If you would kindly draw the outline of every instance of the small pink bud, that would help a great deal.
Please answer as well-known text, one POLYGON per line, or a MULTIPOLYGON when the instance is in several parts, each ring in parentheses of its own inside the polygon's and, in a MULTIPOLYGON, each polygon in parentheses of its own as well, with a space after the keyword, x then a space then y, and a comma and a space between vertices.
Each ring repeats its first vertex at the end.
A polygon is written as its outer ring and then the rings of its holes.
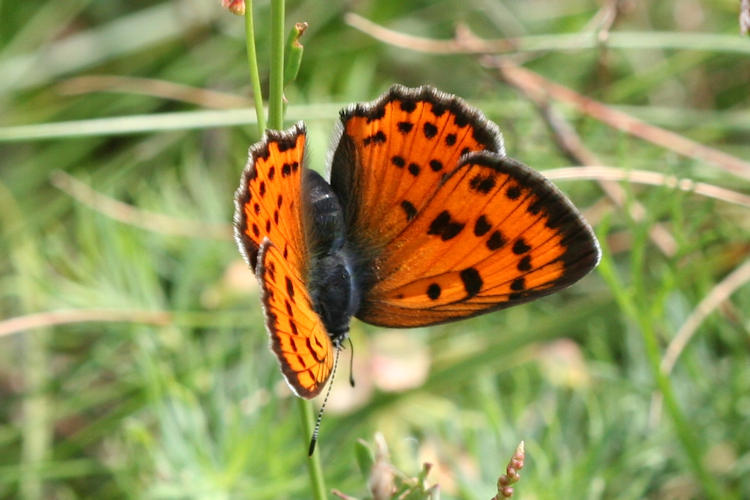
POLYGON ((226 9, 237 15, 244 15, 245 11, 245 4, 244 0, 221 0, 222 6, 226 9))
POLYGON ((503 489, 499 492, 506 498, 510 498, 513 495, 514 491, 512 487, 507 486, 508 487, 501 488, 503 489))

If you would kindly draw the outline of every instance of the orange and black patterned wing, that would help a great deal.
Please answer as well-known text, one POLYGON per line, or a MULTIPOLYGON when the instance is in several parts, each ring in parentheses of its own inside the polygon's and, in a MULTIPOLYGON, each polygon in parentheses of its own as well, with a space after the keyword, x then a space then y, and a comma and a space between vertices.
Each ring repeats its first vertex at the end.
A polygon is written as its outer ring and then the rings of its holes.
POLYGON ((313 398, 321 391, 329 377, 333 368, 334 354, 332 343, 321 320, 312 307, 308 291, 290 257, 283 254, 267 237, 261 244, 258 255, 257 276, 262 288, 262 297, 267 328, 271 341, 271 348, 277 356, 284 376, 291 389, 299 396, 305 398, 313 398))
POLYGON ((396 84, 379 99, 369 104, 357 104, 341 112, 340 137, 331 160, 331 185, 339 197, 345 214, 349 240, 357 246, 374 250, 385 247, 404 229, 429 200, 443 177, 455 168, 461 156, 473 151, 485 150, 502 153, 503 147, 501 135, 495 124, 487 120, 482 113, 466 105, 460 99, 427 86, 411 89, 396 84))
POLYGON ((235 238, 241 253, 255 272, 258 252, 263 239, 267 237, 279 247, 293 268, 303 277, 307 261, 307 250, 302 219, 302 178, 306 133, 304 125, 300 122, 286 131, 268 130, 263 139, 250 149, 248 163, 243 171, 241 183, 235 195, 235 211, 234 220, 235 238))
POLYGON ((371 266, 374 276, 372 287, 366 291, 357 317, 369 323, 392 327, 410 327, 445 322, 468 317, 526 302, 561 289, 575 282, 596 266, 600 256, 598 243, 591 229, 565 195, 535 170, 500 154, 481 152, 467 155, 441 184, 432 197, 410 219, 407 226, 377 255, 371 266))

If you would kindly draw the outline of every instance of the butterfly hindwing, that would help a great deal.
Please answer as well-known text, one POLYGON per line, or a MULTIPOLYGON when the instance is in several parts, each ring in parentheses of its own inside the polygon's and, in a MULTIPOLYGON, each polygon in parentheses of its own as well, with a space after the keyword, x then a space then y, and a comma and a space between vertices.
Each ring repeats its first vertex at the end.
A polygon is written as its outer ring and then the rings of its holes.
POLYGON ((539 173, 520 163, 496 153, 480 152, 466 156, 409 224, 376 258, 372 266, 376 271, 374 284, 365 295, 357 317, 370 323, 394 327, 426 325, 459 319, 525 302, 568 286, 590 271, 599 261, 599 248, 592 231, 565 196, 539 173))
POLYGON ((331 185, 339 197, 346 216, 350 241, 371 251, 382 248, 395 238, 410 222, 431 197, 444 176, 454 169, 462 155, 472 151, 487 150, 497 152, 504 151, 500 131, 478 111, 466 105, 459 99, 426 86, 413 89, 395 85, 378 100, 370 104, 358 104, 341 112, 340 136, 331 161, 331 185))
POLYGON ((307 289, 296 268, 267 237, 261 244, 258 255, 257 277, 261 285, 266 324, 271 340, 271 346, 279 361, 283 373, 287 382, 294 392, 301 397, 312 398, 320 392, 331 374, 334 356, 332 343, 320 318, 313 309, 307 289))
POLYGON ((305 281, 309 259, 309 252, 305 230, 306 194, 303 163, 306 133, 303 124, 299 123, 286 131, 267 131, 262 141, 250 149, 249 159, 235 197, 235 236, 242 254, 255 271, 262 290, 266 326, 270 336, 272 349, 277 356, 284 376, 292 390, 301 397, 312 398, 319 393, 330 375, 333 363, 332 343, 320 318, 313 309, 305 281))
POLYGON ((248 163, 243 172, 241 183, 235 195, 235 235, 240 251, 255 271, 258 252, 263 239, 267 237, 277 245, 288 258, 291 265, 302 273, 306 269, 307 251, 302 222, 302 175, 306 133, 304 125, 300 122, 286 131, 267 131, 262 141, 253 146, 250 150, 248 163))

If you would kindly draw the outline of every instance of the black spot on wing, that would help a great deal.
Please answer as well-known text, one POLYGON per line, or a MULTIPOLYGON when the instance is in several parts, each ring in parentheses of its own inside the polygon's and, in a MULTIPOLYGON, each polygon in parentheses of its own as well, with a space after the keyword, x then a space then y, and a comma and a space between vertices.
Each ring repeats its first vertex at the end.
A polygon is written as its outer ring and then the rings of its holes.
POLYGON ((294 302, 294 294, 295 294, 292 282, 291 282, 290 278, 285 276, 285 280, 286 288, 288 295, 292 302, 294 302))
POLYGON ((408 221, 412 220, 416 215, 417 211, 413 204, 407 200, 403 200, 401 203, 401 207, 404 211, 408 221))
POLYGON ((432 123, 430 122, 425 122, 423 126, 423 130, 424 134, 427 139, 431 139, 437 135, 438 131, 437 127, 432 123))
POLYGON ((493 251, 497 250, 501 248, 506 244, 506 240, 500 231, 496 229, 491 235, 489 239, 487 240, 486 245, 489 250, 493 251))
POLYGON ((531 247, 527 244, 523 238, 519 238, 514 244, 512 250, 514 254, 519 255, 523 254, 531 250, 531 247))
POLYGON ((433 103, 432 104, 431 110, 432 114, 436 117, 439 117, 443 115, 447 108, 441 103, 435 102, 433 103))
POLYGON ((408 112, 413 112, 416 108, 416 102, 417 101, 404 99, 405 100, 401 100, 400 105, 401 110, 408 112))
MULTIPOLYGON (((318 350, 313 348, 310 338, 311 337, 307 337, 306 340, 306 345, 309 352, 311 353, 314 358, 318 363, 322 363, 324 359, 324 358, 319 357, 318 350)), ((316 342, 316 346, 317 344, 321 349, 322 347, 317 340, 317 338, 315 338, 316 342)))
POLYGON ((463 228, 464 228, 465 224, 452 220, 450 213, 446 210, 444 210, 432 221, 428 230, 428 234, 433 235, 439 235, 444 242, 451 239, 460 233, 463 228))
POLYGON ((510 286, 511 290, 516 291, 521 291, 525 290, 526 286, 525 285, 525 278, 523 277, 519 277, 512 281, 510 286))
POLYGON ((409 133, 412 129, 414 125, 413 123, 405 121, 403 121, 397 123, 397 127, 400 132, 405 134, 409 133))
POLYGON ((432 300, 437 300, 439 297, 441 293, 441 288, 437 283, 433 283, 428 286, 427 293, 428 297, 432 300))
POLYGON ((490 230, 492 226, 489 222, 483 213, 477 220, 474 227, 474 232, 475 236, 480 237, 486 234, 490 230))
POLYGON ((531 270, 532 266, 531 265, 531 257, 530 255, 526 255, 518 262, 517 267, 518 270, 523 272, 531 270))
POLYGON ((475 268, 471 267, 460 272, 460 277, 463 283, 468 298, 475 296, 481 289, 483 282, 479 273, 475 268))
POLYGON ((495 187, 496 183, 496 178, 494 175, 490 174, 487 175, 477 174, 470 181, 470 188, 474 190, 483 194, 487 194, 495 187))
POLYGON ((288 150, 293 149, 296 145, 296 136, 286 136, 288 137, 283 137, 276 142, 279 152, 284 152, 288 150))
POLYGON ((374 144, 385 143, 387 140, 387 138, 383 131, 379 131, 376 133, 368 136, 363 139, 363 145, 368 146, 371 144, 376 145, 374 144))
POLYGON ((509 187, 508 188, 505 193, 508 198, 512 200, 515 200, 519 198, 521 194, 521 190, 519 186, 517 185, 513 185, 509 187))

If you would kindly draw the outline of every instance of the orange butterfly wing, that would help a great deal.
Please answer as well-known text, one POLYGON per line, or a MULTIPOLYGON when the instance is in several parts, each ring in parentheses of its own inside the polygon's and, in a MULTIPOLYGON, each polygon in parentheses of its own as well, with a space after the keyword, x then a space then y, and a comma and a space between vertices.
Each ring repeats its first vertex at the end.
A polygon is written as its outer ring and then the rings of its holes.
POLYGON ((314 311, 305 285, 299 277, 298 272, 271 241, 266 238, 259 249, 257 275, 262 287, 262 297, 267 326, 271 339, 271 348, 277 356, 284 376, 291 389, 299 396, 305 398, 315 397, 323 388, 332 371, 334 356, 333 346, 324 326, 319 317, 314 311))
POLYGON ((578 280, 597 265, 600 254, 598 244, 591 229, 567 198, 538 172, 514 160, 494 153, 482 152, 466 156, 411 222, 377 257, 372 267, 378 271, 375 283, 366 295, 357 317, 373 324, 395 327, 416 326, 439 323, 472 316, 526 302, 568 286, 578 280))
POLYGON ((280 247, 294 269, 299 269, 301 274, 306 269, 307 251, 302 222, 302 178, 306 133, 304 125, 300 122, 286 131, 269 130, 261 141, 250 149, 248 163, 243 172, 241 183, 235 195, 235 216, 234 220, 235 236, 241 253, 252 268, 256 269, 258 251, 263 240, 267 237, 280 247))
POLYGON ((525 302, 568 286, 591 270, 599 260, 599 248, 592 231, 564 195, 537 172, 505 156, 500 131, 479 112, 457 98, 426 87, 407 89, 397 85, 371 105, 357 105, 343 112, 341 136, 331 162, 331 184, 341 199, 347 219, 349 239, 367 261, 362 304, 356 316, 369 323, 393 327, 421 326, 455 320, 525 302))
POLYGON ((235 197, 235 235, 241 253, 253 268, 261 285, 266 322, 272 349, 277 356, 283 373, 291 389, 300 397, 311 398, 319 393, 330 375, 333 363, 333 350, 331 341, 318 315, 313 309, 305 283, 308 254, 304 225, 303 186, 303 161, 306 135, 304 126, 300 123, 286 131, 268 131, 263 140, 250 149, 249 159, 235 197))
POLYGON ((501 135, 495 124, 487 120, 482 113, 467 106, 457 98, 426 86, 413 89, 395 85, 379 99, 371 104, 358 104, 341 112, 340 137, 331 161, 331 185, 339 197, 347 219, 350 241, 363 248, 378 248, 395 238, 428 201, 441 181, 457 164, 461 155, 474 151, 486 150, 503 152, 501 135))

